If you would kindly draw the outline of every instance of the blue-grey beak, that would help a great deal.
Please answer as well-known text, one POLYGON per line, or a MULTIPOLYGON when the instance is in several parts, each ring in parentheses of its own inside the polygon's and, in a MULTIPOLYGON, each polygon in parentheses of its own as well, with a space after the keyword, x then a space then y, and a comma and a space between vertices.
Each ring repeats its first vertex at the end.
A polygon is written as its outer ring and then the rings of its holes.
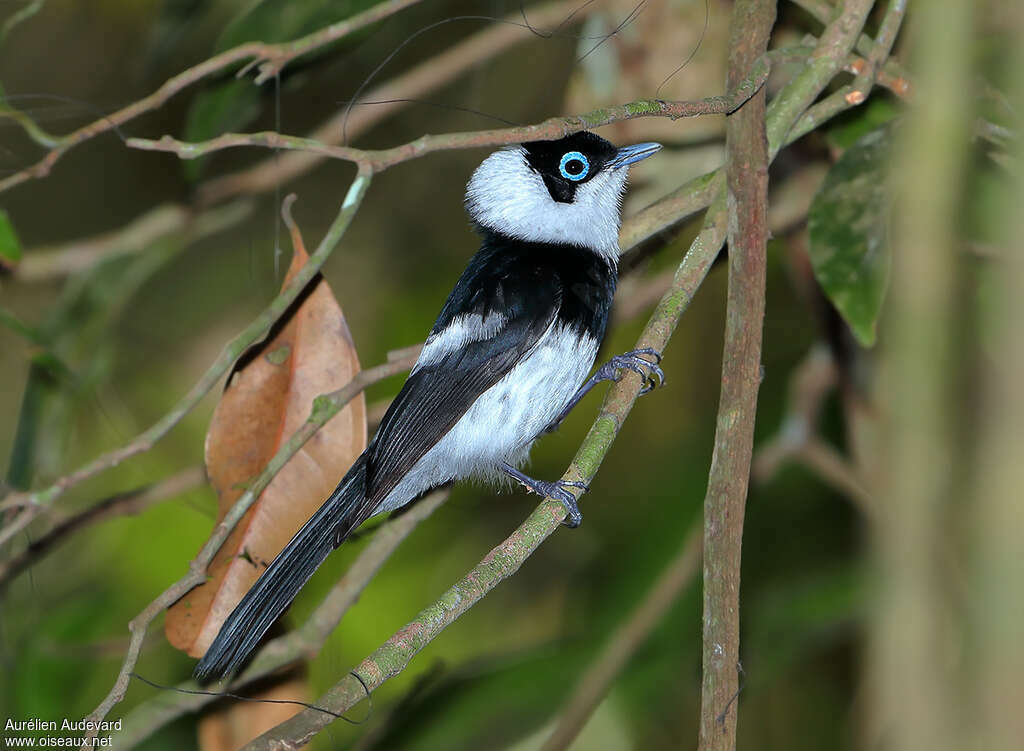
POLYGON ((619 148, 613 159, 606 165, 612 169, 616 169, 627 166, 651 156, 657 152, 662 148, 661 144, 653 142, 647 142, 619 148))

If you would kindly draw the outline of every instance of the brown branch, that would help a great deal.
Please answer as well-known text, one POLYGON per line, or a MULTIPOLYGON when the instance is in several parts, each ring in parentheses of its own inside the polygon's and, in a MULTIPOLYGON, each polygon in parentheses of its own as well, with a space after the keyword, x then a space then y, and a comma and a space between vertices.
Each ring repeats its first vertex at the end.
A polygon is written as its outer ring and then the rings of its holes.
MULTIPOLYGON (((226 690, 236 693, 241 689, 301 659, 314 657, 371 580, 407 536, 448 498, 449 491, 445 489, 434 492, 420 500, 399 516, 387 522, 376 531, 369 543, 302 626, 270 641, 262 647, 253 660, 226 690)), ((186 714, 217 701, 216 696, 161 692, 151 699, 136 706, 125 716, 122 732, 116 735, 115 746, 120 749, 132 748, 165 725, 186 714)), ((176 687, 187 691, 198 688, 194 681, 185 681, 176 687)))
MULTIPOLYGON (((143 114, 158 108, 179 92, 204 78, 226 70, 246 60, 267 61, 268 70, 279 70, 287 62, 297 56, 375 23, 420 0, 384 0, 353 17, 296 41, 277 44, 254 42, 243 44, 219 54, 172 77, 150 95, 59 138, 59 144, 53 148, 37 163, 0 180, 0 193, 31 179, 46 176, 58 160, 70 149, 101 134, 114 130, 143 114)), ((265 80, 261 73, 259 81, 265 80)))
POLYGON ((750 75, 728 94, 692 101, 639 100, 622 105, 602 108, 577 116, 550 118, 538 124, 506 128, 438 135, 426 135, 407 143, 385 150, 367 150, 341 146, 330 146, 311 139, 271 132, 249 133, 227 133, 204 142, 188 143, 166 136, 156 140, 133 138, 127 140, 126 145, 131 148, 174 153, 181 159, 194 159, 222 149, 244 146, 304 151, 360 164, 376 173, 395 165, 438 151, 504 145, 529 141, 558 139, 573 133, 640 117, 665 117, 673 119, 713 114, 727 114, 735 110, 764 85, 769 69, 767 57, 755 62, 750 75))
MULTIPOLYGON (((703 629, 703 668, 699 748, 705 751, 733 751, 737 714, 739 650, 739 593, 742 532, 750 469, 761 364, 761 346, 765 301, 767 246, 768 145, 765 130, 766 97, 762 91, 726 121, 729 256, 726 322, 722 370, 722 385, 712 461, 704 504, 703 629)), ((775 19, 775 3, 765 0, 736 0, 731 27, 728 80, 736 80, 766 48, 775 19)))
POLYGON ((207 481, 203 467, 191 467, 154 484, 113 496, 59 522, 43 536, 31 542, 20 552, 0 563, 0 593, 13 578, 51 552, 71 535, 107 519, 127 515, 136 515, 151 507, 202 485, 207 481))
POLYGON ((540 751, 560 751, 570 746, 637 649, 644 643, 652 631, 662 620, 665 614, 695 578, 701 559, 701 529, 697 525, 686 538, 681 548, 662 571, 643 600, 615 632, 579 680, 575 689, 560 714, 557 726, 541 747, 540 751))

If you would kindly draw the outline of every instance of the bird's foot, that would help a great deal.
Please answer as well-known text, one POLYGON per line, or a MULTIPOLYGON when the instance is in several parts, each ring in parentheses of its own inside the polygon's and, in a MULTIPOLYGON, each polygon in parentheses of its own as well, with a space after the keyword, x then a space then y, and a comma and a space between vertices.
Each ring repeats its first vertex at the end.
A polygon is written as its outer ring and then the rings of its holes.
POLYGON ((658 387, 664 385, 666 380, 665 375, 659 364, 662 358, 661 352, 649 347, 645 347, 621 354, 613 357, 598 370, 601 380, 613 380, 617 382, 621 379, 621 375, 618 371, 626 369, 636 372, 644 379, 644 385, 640 393, 642 395, 648 393, 658 387), (640 356, 642 355, 654 358, 654 363, 640 356))
POLYGON ((508 464, 503 464, 502 469, 515 480, 528 490, 543 497, 557 499, 562 503, 566 510, 566 517, 562 524, 573 529, 581 525, 582 515, 578 507, 576 498, 567 488, 576 488, 586 492, 589 488, 586 483, 570 481, 557 481, 553 482, 537 480, 530 477, 508 464))

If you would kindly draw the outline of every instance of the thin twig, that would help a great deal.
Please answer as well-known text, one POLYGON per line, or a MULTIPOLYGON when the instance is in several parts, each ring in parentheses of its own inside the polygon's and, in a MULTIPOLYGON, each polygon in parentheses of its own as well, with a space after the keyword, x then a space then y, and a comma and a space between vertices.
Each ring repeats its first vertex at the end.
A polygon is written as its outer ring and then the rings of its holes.
POLYGON ((258 66, 259 72, 254 80, 256 84, 261 84, 277 76, 290 61, 345 37, 352 33, 375 23, 421 1, 419 0, 386 0, 353 17, 342 20, 294 41, 268 46, 267 50, 259 56, 262 60, 251 63, 246 67, 258 66))
POLYGON ((44 535, 30 542, 27 547, 7 560, 0 562, 0 592, 17 575, 47 555, 71 535, 109 518, 126 515, 135 515, 159 503, 176 497, 205 483, 206 477, 203 467, 192 467, 177 473, 157 483, 110 497, 79 513, 62 520, 44 535))
MULTIPOLYGON (((861 30, 855 42, 854 48, 862 55, 869 59, 873 54, 879 58, 885 60, 884 64, 888 75, 892 77, 894 91, 898 89, 903 91, 905 97, 912 89, 909 82, 909 77, 896 60, 892 59, 887 59, 893 45, 898 27, 898 22, 895 28, 890 27, 885 33, 892 35, 882 38, 881 34, 878 40, 873 39, 861 30), (876 52, 877 46, 887 44, 884 54, 876 52)), ((831 24, 836 16, 837 5, 825 0, 791 0, 794 4, 802 8, 818 21, 827 26, 831 24)), ((902 6, 899 10, 901 17, 906 5, 906 0, 895 0, 898 4, 902 6)))
POLYGON ((751 69, 751 74, 731 94, 690 101, 639 100, 622 105, 598 109, 578 116, 551 118, 539 124, 498 129, 438 135, 426 135, 408 143, 384 150, 366 150, 342 146, 330 146, 311 139, 285 135, 270 131, 255 133, 227 133, 203 142, 189 143, 165 136, 157 140, 133 138, 127 140, 126 145, 131 148, 174 153, 181 159, 194 159, 222 149, 244 146, 303 151, 366 165, 376 173, 395 165, 438 151, 512 144, 527 141, 557 139, 580 131, 641 117, 665 117, 673 119, 713 114, 727 114, 735 110, 764 85, 769 71, 768 58, 760 58, 751 69))

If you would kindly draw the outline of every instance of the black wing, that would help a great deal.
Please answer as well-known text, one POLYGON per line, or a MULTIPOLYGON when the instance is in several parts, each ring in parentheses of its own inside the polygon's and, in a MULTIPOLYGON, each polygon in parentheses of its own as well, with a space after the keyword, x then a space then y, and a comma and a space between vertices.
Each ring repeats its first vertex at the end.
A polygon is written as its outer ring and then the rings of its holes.
POLYGON ((553 321, 561 305, 562 287, 560 279, 535 265, 518 263, 512 254, 497 253, 485 247, 472 260, 451 294, 428 339, 443 339, 448 328, 468 316, 482 324, 487 333, 486 337, 461 342, 437 358, 424 360, 412 373, 389 408, 368 450, 367 481, 367 498, 373 506, 383 500, 419 459, 447 433, 481 395, 515 367, 534 346, 553 321))

